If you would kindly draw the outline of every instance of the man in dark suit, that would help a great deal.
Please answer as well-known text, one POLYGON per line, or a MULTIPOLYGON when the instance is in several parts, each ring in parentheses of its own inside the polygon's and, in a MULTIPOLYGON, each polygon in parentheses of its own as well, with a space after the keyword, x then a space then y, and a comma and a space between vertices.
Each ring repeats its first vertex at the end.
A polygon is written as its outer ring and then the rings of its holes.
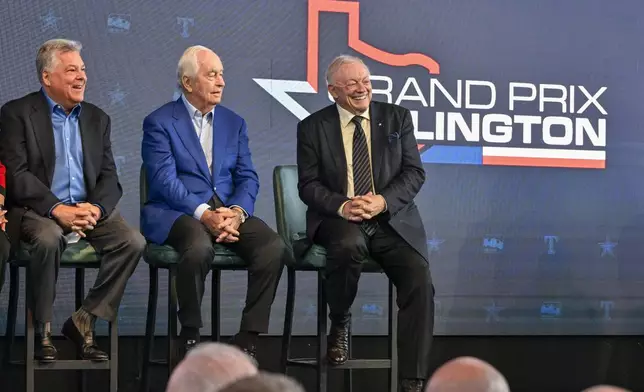
POLYGON ((5 265, 8 260, 10 252, 10 243, 6 231, 6 225, 7 221, 6 216, 6 211, 4 208, 6 192, 6 181, 5 168, 0 161, 0 293, 3 289, 5 265))
POLYGON ((397 288, 399 312, 400 369, 403 391, 420 391, 428 372, 428 360, 433 330, 433 288, 430 276, 425 231, 414 198, 424 183, 425 175, 418 151, 410 112, 400 106, 371 101, 372 92, 369 70, 359 58, 341 55, 331 63, 327 72, 328 91, 337 103, 312 114, 298 124, 297 141, 298 184, 300 197, 307 206, 307 236, 327 249, 327 295, 332 323, 327 354, 330 364, 343 364, 347 359, 347 340, 351 306, 355 298, 362 265, 369 254, 378 262, 397 288))
POLYGON ((118 308, 127 282, 139 261, 145 242, 140 233, 127 225, 115 208, 122 194, 112 153, 110 119, 101 109, 83 100, 87 78, 83 61, 80 55, 81 45, 74 41, 56 39, 45 42, 39 49, 36 62, 38 75, 42 89, 5 104, 0 110, 0 158, 7 167, 8 192, 7 203, 9 221, 7 228, 13 246, 21 241, 31 244, 31 258, 28 277, 31 281, 32 301, 29 305, 33 311, 38 335, 36 357, 42 361, 55 361, 59 355, 51 340, 52 308, 61 255, 69 242, 84 237, 102 256, 101 266, 98 272, 95 284, 90 290, 81 307, 64 323, 62 333, 76 344, 82 359, 99 361, 108 360, 107 354, 99 349, 94 340, 94 324, 97 317, 111 321, 116 320, 118 308))
POLYGON ((149 198, 141 213, 141 226, 146 237, 153 242, 172 246, 181 255, 177 271, 177 291, 182 340, 187 351, 199 343, 199 330, 202 326, 201 303, 204 293, 204 283, 215 253, 214 243, 219 243, 234 251, 248 263, 248 289, 239 332, 232 341, 254 358, 258 333, 267 333, 270 311, 283 266, 290 254, 281 238, 260 219, 253 215, 259 184, 258 177, 252 163, 246 123, 240 116, 220 104, 225 84, 221 60, 213 51, 202 46, 192 46, 185 51, 178 63, 178 81, 183 93, 179 99, 164 105, 145 118, 143 126, 142 156, 150 189, 149 198))

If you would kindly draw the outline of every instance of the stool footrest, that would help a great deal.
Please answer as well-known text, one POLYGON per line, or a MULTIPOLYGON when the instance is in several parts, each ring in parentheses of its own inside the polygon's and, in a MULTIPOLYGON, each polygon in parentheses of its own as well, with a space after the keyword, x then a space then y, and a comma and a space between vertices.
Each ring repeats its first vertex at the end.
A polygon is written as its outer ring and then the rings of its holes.
MULTIPOLYGON (((391 368, 391 360, 387 359, 350 359, 341 365, 333 365, 329 364, 327 365, 329 369, 376 369, 391 368)), ((287 366, 316 368, 318 366, 316 358, 299 358, 297 359, 289 359, 287 362, 287 366)))

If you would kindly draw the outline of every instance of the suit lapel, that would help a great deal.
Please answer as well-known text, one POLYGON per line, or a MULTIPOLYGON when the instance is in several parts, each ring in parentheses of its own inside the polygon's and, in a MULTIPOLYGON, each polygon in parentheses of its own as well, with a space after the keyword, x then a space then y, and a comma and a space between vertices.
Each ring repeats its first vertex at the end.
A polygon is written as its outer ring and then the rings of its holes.
POLYGON ((195 160, 202 174, 206 176, 206 178, 211 178, 211 176, 207 166, 206 158, 200 143, 197 133, 196 133, 189 113, 182 101, 180 97, 175 103, 173 114, 175 121, 173 124, 175 130, 189 152, 195 160))
POLYGON ((218 111, 217 106, 215 106, 213 121, 213 171, 212 175, 213 181, 216 180, 217 176, 221 169, 221 166, 226 154, 228 131, 225 120, 222 115, 222 111, 218 111))
POLYGON ((371 139, 372 168, 374 179, 374 187, 378 192, 381 165, 383 157, 386 153, 387 141, 387 133, 385 128, 383 127, 381 119, 381 114, 378 109, 378 105, 372 103, 370 106, 371 139))
POLYGON ((53 179, 55 163, 55 144, 53 132, 54 132, 48 105, 45 97, 41 95, 34 104, 30 119, 43 160, 46 173, 50 185, 53 179))
POLYGON ((337 169, 337 174, 335 177, 340 181, 341 193, 346 194, 347 190, 347 165, 341 128, 339 113, 335 105, 329 106, 329 115, 324 116, 324 121, 322 122, 323 132, 327 141, 332 157, 337 169))
POLYGON ((81 137, 83 156, 83 166, 86 183, 88 178, 97 178, 96 169, 91 158, 95 156, 102 156, 102 152, 96 155, 94 151, 98 146, 102 146, 102 142, 96 138, 100 135, 92 126, 92 112, 91 114, 87 107, 83 108, 81 103, 81 110, 79 118, 79 130, 81 137))

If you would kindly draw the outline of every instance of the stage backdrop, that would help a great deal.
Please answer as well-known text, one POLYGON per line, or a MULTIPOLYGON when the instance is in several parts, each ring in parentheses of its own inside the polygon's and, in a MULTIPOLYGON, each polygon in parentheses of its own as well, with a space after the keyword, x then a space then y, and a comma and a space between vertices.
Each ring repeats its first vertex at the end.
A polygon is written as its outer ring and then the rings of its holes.
MULTIPOLYGON (((187 46, 201 43, 213 49, 223 58, 226 83, 223 104, 243 116, 248 123, 253 159, 262 182, 256 214, 275 227, 271 174, 275 165, 295 163, 296 122, 330 103, 323 71, 334 56, 345 53, 361 56, 371 69, 375 99, 403 105, 411 110, 428 179, 416 199, 426 227, 436 294, 436 334, 640 334, 644 328, 644 162, 644 58, 642 0, 527 1, 511 0, 354 1, 306 0, 166 1, 2 1, 0 8, 0 101, 4 102, 38 89, 34 57, 40 43, 60 36, 81 41, 88 75, 87 100, 101 106, 112 118, 113 148, 125 194, 119 207, 129 222, 138 227, 141 124, 148 113, 176 96, 176 61, 187 46)), ((353 309, 355 333, 381 334, 386 332, 386 281, 383 275, 365 275, 353 309)), ((148 270, 143 261, 130 282, 119 314, 121 334, 143 334, 148 290, 148 270)), ((245 273, 223 273, 223 334, 236 332, 246 290, 245 273)), ((297 334, 315 333, 315 275, 303 272, 298 279, 295 325, 297 334)), ((59 279, 55 316, 56 330, 73 309, 73 275, 63 270, 59 279)), ((286 282, 282 282, 273 308, 270 333, 281 333, 286 282)), ((160 290, 157 333, 165 333, 167 283, 160 290)), ((0 327, 5 328, 8 285, 0 297, 0 327)), ((206 334, 210 332, 208 291, 203 306, 206 334)), ((95 275, 89 274, 86 285, 91 285, 95 275)))

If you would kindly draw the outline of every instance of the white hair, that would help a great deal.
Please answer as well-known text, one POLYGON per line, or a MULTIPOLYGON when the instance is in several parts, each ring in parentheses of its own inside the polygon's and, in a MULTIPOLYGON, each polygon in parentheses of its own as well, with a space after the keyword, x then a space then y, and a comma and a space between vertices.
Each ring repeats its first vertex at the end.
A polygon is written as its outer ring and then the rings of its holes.
POLYGON ((584 390, 583 392, 630 392, 629 390, 622 388, 614 386, 608 385, 597 385, 584 390))
POLYGON ((335 58, 329 65, 327 69, 325 77, 326 79, 327 85, 333 85, 335 80, 334 79, 335 74, 342 66, 346 64, 357 63, 362 64, 366 69, 369 74, 370 72, 363 60, 357 57, 349 55, 340 55, 335 58))
POLYGON ((238 380, 222 389, 220 392, 305 392, 305 391, 301 384, 289 377, 281 374, 275 374, 264 372, 250 377, 249 377, 238 380))
POLYGON ((439 368, 430 379, 425 392, 509 392, 510 389, 506 379, 498 370, 486 362, 474 357, 461 357, 449 361, 439 368))
POLYGON ((254 376, 258 371, 256 365, 251 361, 250 357, 236 347, 222 343, 209 342, 201 344, 189 351, 173 372, 168 382, 166 392, 183 392, 188 391, 217 392, 229 384, 246 377, 254 376))
POLYGON ((41 45, 37 52, 36 65, 39 80, 42 84, 42 73, 45 71, 51 71, 56 65, 58 59, 56 55, 59 53, 72 52, 80 52, 82 48, 82 44, 78 41, 63 39, 51 39, 41 45))
POLYGON ((183 90, 184 89, 183 82, 183 77, 194 78, 197 74, 199 70, 199 65, 197 56, 199 52, 203 51, 207 51, 212 52, 212 50, 204 46, 199 45, 195 45, 187 48, 179 59, 177 67, 177 79, 178 87, 183 90))

